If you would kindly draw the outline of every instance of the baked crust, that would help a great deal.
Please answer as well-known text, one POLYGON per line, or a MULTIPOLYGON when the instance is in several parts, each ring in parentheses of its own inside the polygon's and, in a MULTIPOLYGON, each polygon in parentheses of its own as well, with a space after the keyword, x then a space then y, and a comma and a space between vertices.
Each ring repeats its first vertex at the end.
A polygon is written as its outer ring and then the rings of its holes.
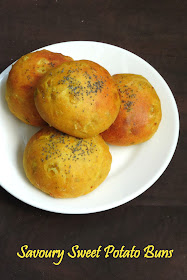
POLYGON ((108 71, 96 63, 86 60, 76 61, 66 62, 62 65, 48 72, 39 82, 35 96, 35 104, 42 118, 51 126, 70 135, 77 137, 86 138, 97 135, 108 128, 115 120, 118 114, 120 106, 120 100, 118 91, 112 78, 108 71))
POLYGON ((45 125, 45 121, 41 117, 38 112, 35 106, 34 99, 34 93, 38 82, 43 75, 49 70, 61 64, 65 61, 69 61, 73 59, 63 55, 59 53, 54 53, 46 50, 38 51, 24 55, 13 65, 8 77, 7 83, 6 94, 6 98, 10 111, 19 119, 25 123, 35 126, 41 126, 45 125))
POLYGON ((27 177, 34 186, 53 197, 60 198, 66 198, 82 196, 92 191, 100 185, 107 176, 110 170, 112 159, 108 146, 100 135, 92 138, 81 139, 70 136, 49 127, 45 127, 35 134, 29 141, 24 151, 23 164, 25 172, 27 177))
POLYGON ((157 130, 162 116, 161 108, 161 104, 158 96, 153 86, 149 83, 147 79, 140 75, 130 74, 117 74, 113 76, 113 77, 121 97, 121 105, 119 113, 114 123, 110 127, 110 128, 102 133, 103 139, 107 142, 114 145, 125 146, 141 143, 146 141, 150 139, 154 134, 157 130))

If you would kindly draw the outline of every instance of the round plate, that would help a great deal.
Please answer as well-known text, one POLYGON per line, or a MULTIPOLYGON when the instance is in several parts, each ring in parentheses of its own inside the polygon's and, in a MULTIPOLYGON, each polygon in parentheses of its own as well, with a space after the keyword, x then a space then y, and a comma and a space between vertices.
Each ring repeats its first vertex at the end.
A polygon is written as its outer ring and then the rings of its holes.
POLYGON ((60 213, 79 214, 92 213, 106 210, 123 204, 135 198, 146 190, 157 180, 167 167, 174 153, 177 143, 179 131, 179 120, 177 107, 173 96, 167 84, 157 71, 150 65, 142 59, 134 54, 121 48, 107 44, 96 42, 78 41, 54 44, 43 48, 51 51, 61 53, 72 57, 76 60, 83 59, 91 60, 98 63, 107 69, 111 74, 124 73, 131 73, 143 75, 154 87, 161 101, 162 111, 162 120, 156 134, 148 141, 142 144, 126 147, 109 146, 113 158, 111 170, 106 180, 94 191, 82 197, 70 199, 55 199, 45 194, 31 185, 24 173, 22 162, 24 148, 31 136, 40 129, 25 124, 14 117, 9 110, 5 100, 5 92, 7 76, 12 66, 9 66, 0 76, 0 88, 1 92, 0 113, 1 142, 0 149, 0 183, 8 192, 17 198, 32 206, 49 211, 60 213))

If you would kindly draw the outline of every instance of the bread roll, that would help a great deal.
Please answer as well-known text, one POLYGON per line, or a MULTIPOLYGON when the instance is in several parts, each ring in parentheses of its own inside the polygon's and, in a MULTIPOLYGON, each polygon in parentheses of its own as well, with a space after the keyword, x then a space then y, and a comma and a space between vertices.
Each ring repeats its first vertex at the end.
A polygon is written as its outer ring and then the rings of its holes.
POLYGON ((125 146, 141 143, 146 141, 152 137, 157 130, 162 116, 160 100, 153 86, 149 83, 147 79, 142 76, 133 74, 119 74, 112 76, 118 88, 120 94, 121 100, 121 105, 119 113, 114 123, 110 127, 110 128, 102 133, 103 139, 107 142, 114 145, 125 146))
POLYGON ((107 176, 110 170, 112 158, 108 146, 99 134, 95 137, 86 139, 81 139, 70 136, 58 131, 54 128, 46 127, 41 130, 32 137, 25 148, 23 160, 23 164, 26 175, 31 183, 37 188, 53 197, 60 198, 68 198, 82 196, 92 191, 100 185, 107 176))
POLYGON ((84 60, 67 62, 47 73, 39 82, 35 96, 35 104, 42 118, 50 125, 63 132, 76 137, 87 138, 97 135, 108 128, 114 121, 118 114, 120 106, 120 100, 118 91, 112 78, 106 69, 91 61, 84 60))
POLYGON ((59 53, 55 53, 45 50, 41 50, 23 56, 13 65, 8 77, 7 84, 6 94, 6 98, 10 111, 19 119, 25 123, 35 126, 43 126, 45 123, 41 117, 36 109, 34 101, 34 93, 38 82, 41 77, 49 70, 61 64, 65 61, 69 61, 73 59, 63 55, 59 53))

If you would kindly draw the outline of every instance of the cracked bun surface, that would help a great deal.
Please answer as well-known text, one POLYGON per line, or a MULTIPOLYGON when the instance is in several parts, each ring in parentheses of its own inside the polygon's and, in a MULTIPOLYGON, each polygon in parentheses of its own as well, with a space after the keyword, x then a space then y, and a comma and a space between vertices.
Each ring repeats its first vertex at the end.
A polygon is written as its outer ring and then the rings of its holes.
POLYGON ((106 178, 110 170, 112 159, 108 146, 100 135, 92 138, 82 139, 73 137, 60 132, 53 128, 45 127, 35 134, 29 141, 24 151, 23 164, 26 175, 30 182, 37 188, 53 197, 60 198, 70 198, 84 195, 92 191, 100 185, 106 178))
POLYGON ((39 82, 35 96, 35 104, 42 118, 50 125, 63 132, 76 137, 87 138, 97 135, 108 128, 115 120, 118 114, 120 106, 120 97, 116 86, 111 76, 106 69, 94 62, 86 60, 81 60, 75 61, 66 62, 62 65, 48 72, 39 82))
POLYGON ((115 121, 109 128, 101 134, 104 140, 109 143, 114 145, 125 146, 142 143, 150 139, 154 134, 157 130, 162 116, 161 108, 161 104, 158 96, 155 90, 152 86, 147 79, 142 76, 133 74, 118 74, 113 76, 113 78, 118 88, 119 93, 121 98, 121 105, 119 113, 115 121))
POLYGON ((54 53, 46 50, 38 51, 24 55, 13 65, 8 77, 7 83, 6 96, 5 96, 10 110, 16 117, 25 123, 35 126, 42 126, 46 124, 39 114, 35 106, 34 99, 34 93, 38 82, 41 77, 49 70, 61 64, 65 61, 69 61, 73 59, 63 55, 59 53, 54 53))

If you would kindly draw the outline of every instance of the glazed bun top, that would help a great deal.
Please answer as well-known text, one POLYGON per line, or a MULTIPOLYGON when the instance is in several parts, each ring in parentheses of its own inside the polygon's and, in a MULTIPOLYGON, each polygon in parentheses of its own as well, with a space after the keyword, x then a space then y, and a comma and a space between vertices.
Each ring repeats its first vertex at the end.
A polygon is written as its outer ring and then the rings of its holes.
POLYGON ((64 198, 75 197, 86 194, 92 191, 104 181, 110 170, 112 158, 107 145, 100 135, 96 136, 92 138, 82 139, 70 136, 49 127, 45 127, 31 137, 24 151, 23 163, 25 172, 28 178, 33 185, 44 192, 54 197, 64 198))
POLYGON ((62 65, 48 72, 39 82, 35 96, 35 104, 42 118, 50 125, 61 131, 73 136, 85 138, 94 136, 107 129, 114 121, 119 111, 120 105, 120 100, 118 91, 112 78, 108 71, 98 64, 87 60, 82 60, 78 61, 74 61, 66 62, 62 65))
POLYGON ((41 117, 36 109, 34 101, 34 94, 37 84, 39 80, 48 70, 52 69, 57 66, 62 64, 65 61, 69 61, 73 59, 63 55, 59 53, 54 53, 47 50, 42 50, 27 54, 23 56, 13 65, 8 77, 7 84, 6 98, 10 111, 18 118, 25 123, 30 124, 36 126, 43 126, 45 123, 41 117))
POLYGON ((158 95, 153 87, 146 78, 140 75, 132 74, 115 74, 113 78, 119 91, 121 99, 121 105, 119 113, 115 121, 110 128, 102 133, 102 136, 106 142, 115 145, 120 145, 124 146, 128 145, 137 144, 144 142, 150 139, 154 134, 157 130, 162 117, 161 104, 158 95))

